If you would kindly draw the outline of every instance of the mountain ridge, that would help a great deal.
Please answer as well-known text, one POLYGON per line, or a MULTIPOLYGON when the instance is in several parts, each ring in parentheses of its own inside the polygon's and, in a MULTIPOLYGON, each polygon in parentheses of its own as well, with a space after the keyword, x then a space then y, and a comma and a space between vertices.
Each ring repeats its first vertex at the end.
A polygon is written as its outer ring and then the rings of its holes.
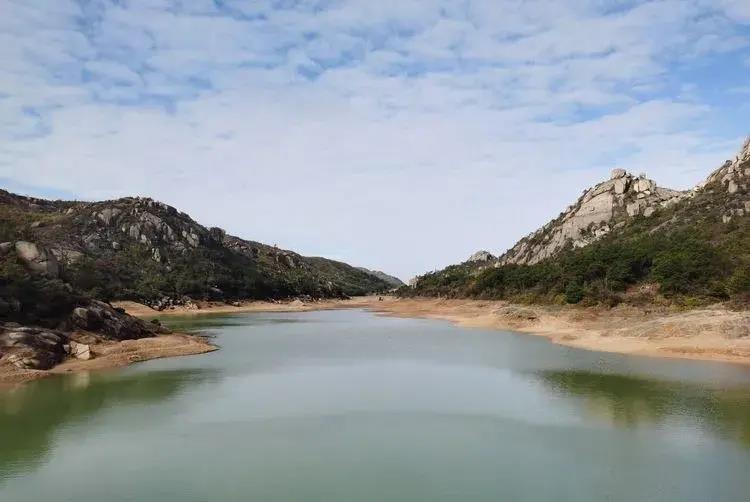
POLYGON ((0 189, 0 241, 19 250, 18 241, 28 256, 36 255, 25 263, 35 263, 37 270, 52 276, 61 276, 76 289, 97 298, 138 300, 157 306, 166 298, 179 302, 183 296, 217 299, 269 299, 304 295, 312 297, 344 297, 389 289, 390 285, 378 276, 338 261, 317 257, 306 257, 294 252, 228 234, 219 227, 205 227, 175 208, 150 198, 130 197, 95 202, 55 201, 18 195, 0 189))
POLYGON ((748 223, 750 211, 750 138, 744 142, 738 155, 710 173, 704 181, 691 190, 673 190, 661 187, 644 175, 635 176, 621 169, 613 169, 610 178, 585 190, 580 197, 557 217, 522 239, 498 257, 482 250, 463 263, 418 277, 411 289, 401 289, 403 295, 504 298, 511 297, 543 302, 568 300, 573 303, 583 300, 617 302, 627 297, 627 289, 651 281, 656 285, 652 292, 652 301, 667 295, 694 295, 704 300, 735 298, 750 289, 750 232, 748 223))

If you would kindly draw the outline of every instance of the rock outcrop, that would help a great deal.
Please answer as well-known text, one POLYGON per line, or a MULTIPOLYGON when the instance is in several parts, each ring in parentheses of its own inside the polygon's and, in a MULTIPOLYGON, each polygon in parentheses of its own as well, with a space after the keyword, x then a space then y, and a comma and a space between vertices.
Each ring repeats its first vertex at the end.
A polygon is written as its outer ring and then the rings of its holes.
POLYGON ((2 323, 0 327, 0 363, 7 363, 22 369, 48 369, 63 361, 66 356, 69 338, 67 334, 61 331, 34 327, 27 327, 12 323, 2 323))
POLYGON ((628 219, 640 216, 651 217, 658 208, 667 207, 691 196, 692 192, 672 190, 660 187, 653 181, 643 175, 635 176, 622 169, 616 169, 612 171, 610 179, 586 190, 579 200, 557 218, 523 239, 499 258, 496 264, 534 264, 552 256, 569 247, 576 248, 583 247, 597 240, 611 232, 615 226, 628 219))
POLYGON ((476 252, 468 258, 467 262, 477 263, 481 263, 488 262, 496 260, 496 257, 487 251, 481 250, 476 252))
POLYGON ((83 330, 95 333, 104 338, 118 341, 151 337, 165 329, 126 314, 110 305, 93 299, 88 305, 76 307, 67 320, 63 323, 63 327, 71 330, 83 330))
POLYGON ((87 338, 95 340, 112 340, 119 341, 151 337, 170 331, 158 324, 148 323, 128 315, 103 302, 92 301, 88 304, 75 308, 68 318, 61 321, 57 329, 53 329, 36 326, 25 326, 10 322, 0 324, 0 364, 11 364, 17 368, 46 370, 60 363, 68 356, 84 360, 92 359, 94 355, 89 344, 76 340, 82 338, 87 338))
POLYGON ((17 241, 13 246, 18 257, 30 271, 43 274, 52 278, 56 278, 59 274, 59 267, 57 259, 52 253, 45 248, 34 243, 25 241, 17 241))
POLYGON ((696 190, 710 193, 721 194, 725 197, 723 204, 724 213, 721 219, 726 225, 738 217, 750 215, 750 137, 748 137, 738 155, 732 160, 728 160, 708 177, 704 183, 698 186, 696 190))

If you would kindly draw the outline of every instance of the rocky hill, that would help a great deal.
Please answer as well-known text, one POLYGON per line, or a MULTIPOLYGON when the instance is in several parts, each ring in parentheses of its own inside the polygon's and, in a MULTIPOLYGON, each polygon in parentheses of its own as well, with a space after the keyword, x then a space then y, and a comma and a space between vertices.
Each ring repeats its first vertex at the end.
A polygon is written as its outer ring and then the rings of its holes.
POLYGON ((32 271, 53 279, 59 278, 83 295, 104 300, 131 299, 157 306, 183 301, 186 297, 227 300, 256 298, 265 299, 306 295, 312 297, 337 297, 362 294, 389 289, 392 285, 377 275, 334 260, 305 257, 293 252, 228 235, 221 228, 206 228, 173 207, 147 198, 129 198, 100 202, 51 201, 20 196, 0 190, 0 250, 32 271))
POLYGON ((691 196, 694 192, 690 191, 684 192, 660 187, 653 181, 642 175, 636 177, 622 169, 614 169, 610 179, 586 190, 578 200, 555 219, 523 239, 499 258, 499 264, 533 264, 555 255, 567 247, 581 248, 610 233, 613 229, 626 225, 628 220, 638 216, 651 217, 658 208, 665 208, 691 196))
POLYGON ((480 251, 463 263, 420 277, 411 288, 401 290, 404 295, 471 296, 490 298, 512 298, 528 301, 619 301, 633 298, 638 290, 651 298, 689 298, 692 302, 744 297, 750 286, 750 138, 737 156, 710 174, 705 181, 688 192, 662 188, 644 175, 635 176, 620 169, 612 171, 610 178, 584 191, 580 198, 556 218, 523 239, 497 258, 487 251, 480 251))
POLYGON ((379 278, 388 284, 392 288, 398 288, 406 284, 400 279, 396 277, 377 270, 370 270, 366 268, 362 267, 358 267, 358 269, 375 276, 379 278))

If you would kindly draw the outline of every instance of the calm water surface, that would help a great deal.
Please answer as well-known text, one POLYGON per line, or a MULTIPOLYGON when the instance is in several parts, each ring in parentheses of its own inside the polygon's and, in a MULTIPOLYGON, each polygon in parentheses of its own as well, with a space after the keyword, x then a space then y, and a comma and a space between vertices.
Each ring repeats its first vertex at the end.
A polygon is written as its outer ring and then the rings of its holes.
POLYGON ((582 351, 553 345, 538 337, 491 331, 462 329, 443 322, 379 317, 358 310, 305 313, 240 315, 168 321, 178 328, 198 328, 215 335, 223 350, 211 354, 147 362, 122 370, 49 379, 0 394, 0 502, 200 501, 607 501, 750 501, 750 368, 721 364, 640 358, 582 351))

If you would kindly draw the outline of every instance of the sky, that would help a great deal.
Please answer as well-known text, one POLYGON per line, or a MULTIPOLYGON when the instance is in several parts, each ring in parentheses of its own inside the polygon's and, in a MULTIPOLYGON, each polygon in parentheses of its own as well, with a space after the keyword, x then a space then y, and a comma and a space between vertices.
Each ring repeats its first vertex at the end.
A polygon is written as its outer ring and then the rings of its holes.
POLYGON ((463 260, 480 248, 499 254, 562 211, 587 187, 607 178, 614 167, 647 174, 662 186, 688 189, 737 153, 750 128, 750 4, 748 0, 110 0, 0 0, 0 187, 23 194, 52 198, 95 200, 135 195, 152 197, 181 209, 206 226, 219 226, 240 237, 389 272, 404 279, 463 260))

